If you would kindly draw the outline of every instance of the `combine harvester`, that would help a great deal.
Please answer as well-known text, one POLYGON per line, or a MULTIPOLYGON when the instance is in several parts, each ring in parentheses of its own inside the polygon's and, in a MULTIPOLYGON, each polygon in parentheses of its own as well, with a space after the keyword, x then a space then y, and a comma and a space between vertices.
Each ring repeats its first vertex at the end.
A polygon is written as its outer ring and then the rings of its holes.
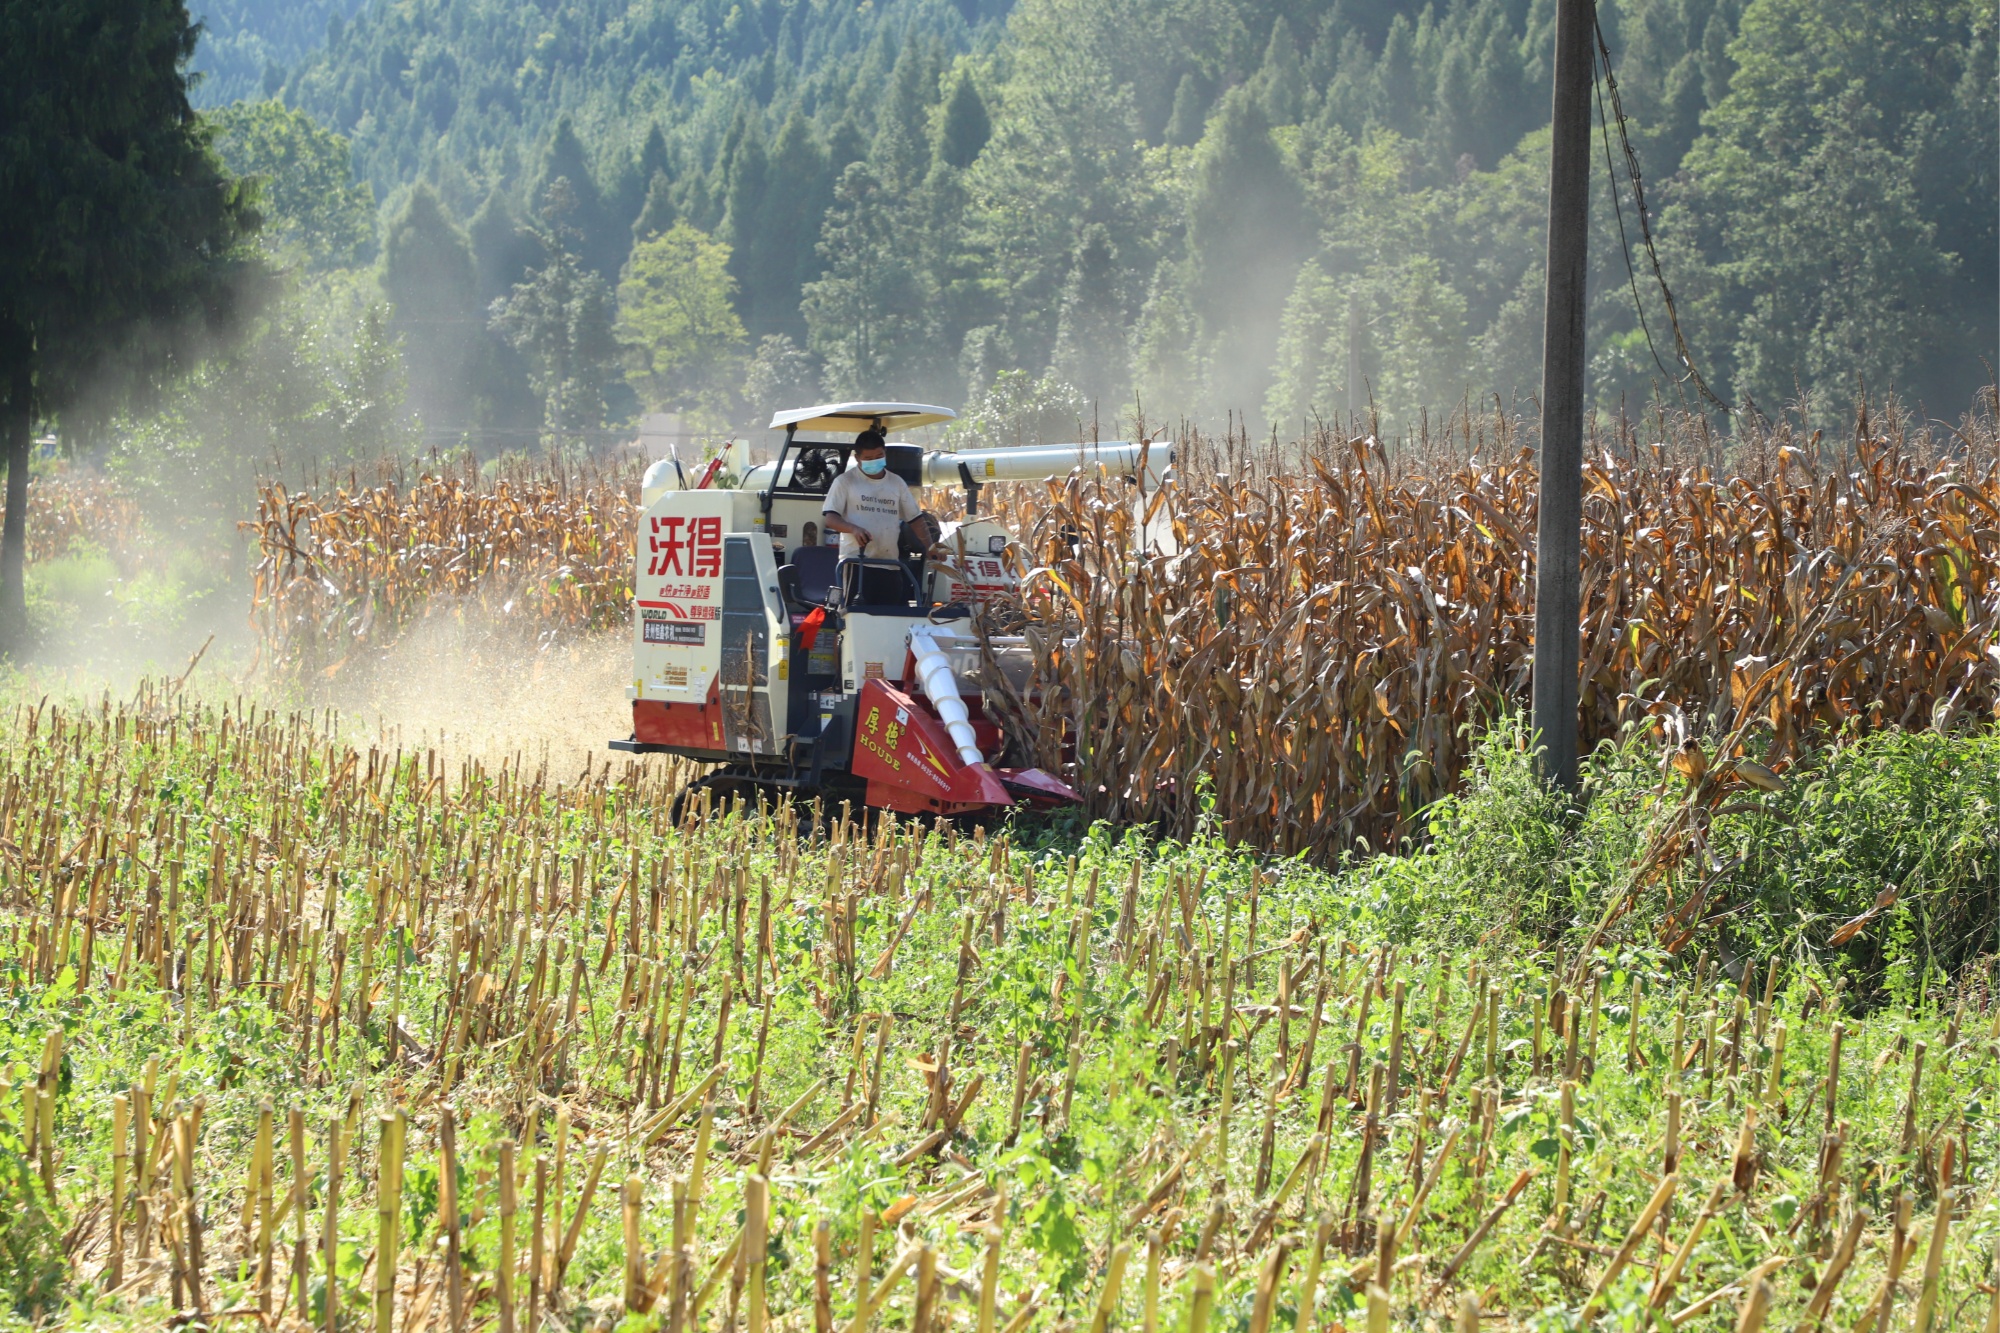
POLYGON ((967 518, 941 526, 927 513, 912 524, 936 539, 927 545, 904 538, 897 560, 842 559, 821 515, 827 491, 850 464, 855 435, 872 427, 885 435, 954 419, 951 410, 914 403, 845 403, 777 413, 769 428, 786 432, 778 459, 748 471, 737 489, 714 488, 715 466, 689 487, 673 459, 654 464, 644 479, 635 564, 633 734, 609 745, 627 753, 664 753, 724 766, 695 785, 750 795, 784 792, 911 814, 972 815, 1024 803, 1045 808, 1077 802, 1078 794, 1046 771, 1005 766, 1003 732, 983 708, 984 672, 999 669, 1016 689, 1025 689, 1033 656, 1022 638, 980 637, 971 624, 973 606, 1016 591, 1022 564, 1012 533, 977 510, 982 485, 1066 476, 1076 468, 1103 469, 1157 487, 1172 460, 1170 445, 1121 443, 1056 445, 953 453, 889 443, 888 470, 909 485, 961 485, 967 518))

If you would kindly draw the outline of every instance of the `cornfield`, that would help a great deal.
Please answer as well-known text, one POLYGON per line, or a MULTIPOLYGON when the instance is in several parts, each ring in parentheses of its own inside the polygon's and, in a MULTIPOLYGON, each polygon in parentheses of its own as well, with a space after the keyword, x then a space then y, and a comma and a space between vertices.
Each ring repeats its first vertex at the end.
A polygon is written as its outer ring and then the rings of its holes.
POLYGON ((145 533, 139 507, 116 483, 90 474, 66 470, 33 479, 29 487, 26 526, 26 554, 30 563, 62 558, 85 549, 101 550, 128 566, 145 533))
POLYGON ((1850 1013, 1840 986, 1777 958, 1675 960, 1623 941, 1566 956, 1505 947, 1455 957, 1374 936, 1337 878, 1302 864, 1096 834, 1066 849, 1017 846, 1004 834, 671 802, 686 773, 634 764, 562 773, 350 746, 330 716, 209 706, 155 689, 124 703, 16 709, 0 753, 0 1069, 0 1163, 14 1300, 31 1320, 407 1332, 630 1326, 746 1333, 1218 1329, 1307 1333, 1484 1327, 1992 1329, 2000 1311, 1992 1264, 2000 1013, 1982 976, 1906 1015, 1850 1013))
MULTIPOLYGON (((1015 739, 1045 767, 1067 766, 1093 814, 1188 834, 1209 806, 1230 838, 1265 849, 1330 857, 1359 840, 1386 847, 1418 831, 1422 809, 1460 780, 1474 728, 1527 701, 1531 653, 1536 468, 1515 420, 1466 418, 1458 445, 1390 454, 1377 442, 1324 435, 1279 452, 1189 437, 1180 444, 1175 481, 1149 500, 1151 522, 1171 524, 1181 547, 1172 557, 1139 555, 1133 499, 1125 483, 1073 480, 998 496, 1033 565, 1022 607, 1039 663, 1031 689, 1001 709, 1015 739)), ((2000 679, 2000 475, 1994 422, 1977 418, 1941 441, 1862 416, 1854 438, 1835 442, 1780 426, 1739 439, 1737 467, 1721 470, 1691 424, 1661 423, 1659 444, 1622 428, 1592 442, 1587 481, 1580 729, 1589 745, 1643 724, 1695 736, 1726 728, 1753 689, 1761 721, 1743 740, 1778 769, 1808 736, 1887 725, 1944 727, 1992 712, 2000 679)), ((316 500, 267 488, 255 528, 262 550, 257 611, 276 663, 324 671, 421 614, 428 597, 472 598, 558 632, 624 624, 630 598, 632 479, 514 481, 494 488, 435 476, 316 500)))
POLYGON ((260 489, 257 517, 244 525, 259 543, 252 611, 271 666, 281 672, 321 676, 337 673, 357 650, 390 642, 439 605, 474 609, 495 621, 514 621, 536 632, 578 633, 619 626, 629 614, 638 475, 630 468, 509 474, 485 483, 469 463, 464 471, 425 472, 413 478, 390 474, 318 497, 269 482, 260 489))
MULTIPOLYGON (((1039 701, 1016 701, 1014 734, 1049 762, 1073 744, 1080 790, 1097 793, 1097 813, 1190 830, 1207 794, 1232 838, 1286 852, 1394 842, 1416 831, 1421 808, 1457 782, 1473 739, 1467 727, 1526 704, 1531 676, 1536 475, 1532 454, 1501 431, 1472 457, 1396 465, 1373 442, 1320 438, 1284 467, 1247 476, 1198 444, 1177 468, 1184 483, 1157 498, 1183 545, 1176 557, 1135 558, 1133 507, 1121 484, 1051 486, 1023 531, 1050 577, 1033 585, 1025 610, 1038 628, 1039 701)), ((2000 693, 2000 445, 1989 424, 1955 457, 1886 435, 1860 439, 1844 466, 1834 450, 1784 432, 1757 442, 1770 467, 1727 475, 1626 435, 1593 448, 1586 475, 1580 724, 1586 744, 1618 737, 1630 723, 1716 730, 1758 688, 1765 762, 1780 767, 1807 736, 1882 725, 1937 726, 1991 714, 2000 693)))

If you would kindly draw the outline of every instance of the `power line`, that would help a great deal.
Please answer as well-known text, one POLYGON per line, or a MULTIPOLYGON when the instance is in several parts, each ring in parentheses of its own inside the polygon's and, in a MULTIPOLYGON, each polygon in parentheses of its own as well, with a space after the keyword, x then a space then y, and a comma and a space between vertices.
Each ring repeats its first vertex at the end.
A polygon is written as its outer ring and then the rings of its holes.
MULTIPOLYGON (((1633 293, 1642 329, 1656 363, 1678 387, 1692 383, 1701 396, 1724 414, 1733 416, 1733 410, 1711 390, 1695 365, 1693 353, 1679 321, 1676 303, 1665 276, 1652 232, 1640 165, 1630 138, 1620 90, 1613 70, 1609 48, 1600 24, 1593 13, 1596 54, 1611 101, 1611 117, 1604 116, 1602 91, 1598 93, 1600 126, 1614 117, 1637 212, 1642 241, 1672 329, 1677 358, 1687 371, 1684 377, 1668 372, 1654 344, 1633 275, 1633 293)), ((1611 166, 1607 131, 1606 140, 1607 167, 1612 177, 1610 184, 1629 276, 1633 271, 1631 248, 1626 237, 1615 167, 1611 166)))
POLYGON ((1610 146, 1608 126, 1609 118, 1605 112, 1603 92, 1600 87, 1596 92, 1600 133, 1604 147, 1607 174, 1621 245, 1621 249, 1628 275, 1628 286, 1634 302, 1635 311, 1649 351, 1661 374, 1680 391, 1683 409, 1687 404, 1683 379, 1667 367, 1656 346, 1638 287, 1636 272, 1622 210, 1622 202, 1610 146))

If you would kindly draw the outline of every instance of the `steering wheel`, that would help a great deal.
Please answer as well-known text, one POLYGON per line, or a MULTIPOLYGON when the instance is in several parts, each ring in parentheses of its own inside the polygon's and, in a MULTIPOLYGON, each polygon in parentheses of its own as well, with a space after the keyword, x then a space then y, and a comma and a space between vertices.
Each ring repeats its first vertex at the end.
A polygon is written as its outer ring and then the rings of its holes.
POLYGON ((802 450, 793 463, 792 484, 802 489, 823 490, 830 487, 833 477, 832 461, 825 450, 802 450))

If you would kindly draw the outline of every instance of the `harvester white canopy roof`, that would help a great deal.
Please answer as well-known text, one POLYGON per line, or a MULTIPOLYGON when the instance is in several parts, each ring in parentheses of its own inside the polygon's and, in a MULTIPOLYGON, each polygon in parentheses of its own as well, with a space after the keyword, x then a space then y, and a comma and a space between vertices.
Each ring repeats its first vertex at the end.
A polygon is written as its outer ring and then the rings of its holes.
POLYGON ((772 416, 769 429, 775 430, 792 427, 805 431, 841 431, 857 433, 879 422, 882 430, 888 433, 954 420, 957 414, 948 408, 926 404, 850 402, 781 411, 772 416))

